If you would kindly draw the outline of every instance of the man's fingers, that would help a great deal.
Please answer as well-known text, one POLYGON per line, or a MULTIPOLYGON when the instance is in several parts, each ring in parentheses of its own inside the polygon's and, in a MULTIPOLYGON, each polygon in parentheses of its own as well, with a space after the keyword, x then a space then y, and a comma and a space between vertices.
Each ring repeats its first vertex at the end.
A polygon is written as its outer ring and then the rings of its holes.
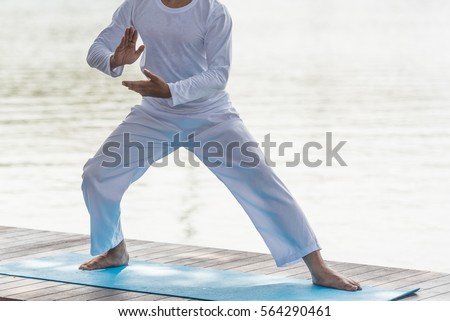
POLYGON ((134 91, 142 95, 146 94, 149 95, 154 89, 154 85, 149 81, 124 81, 123 80, 122 85, 126 87, 130 90, 134 91))
POLYGON ((124 81, 123 80, 122 85, 129 88, 133 88, 136 87, 137 83, 136 81, 124 81))
MULTIPOLYGON (((167 98, 171 97, 170 90, 168 93, 167 84, 163 86, 158 82, 140 80, 142 81, 122 81, 122 85, 126 87, 130 90, 134 91, 145 97, 146 96, 154 97, 167 98)), ((144 73, 149 77, 157 77, 146 69, 144 73)), ((163 80, 157 78, 160 82, 163 80)))
POLYGON ((136 53, 139 55, 142 54, 143 50, 144 52, 145 47, 146 46, 142 45, 137 49, 136 53))
POLYGON ((123 80, 122 85, 129 88, 144 88, 150 86, 151 86, 148 81, 124 81, 123 80))
POLYGON ((125 31, 125 37, 127 42, 136 42, 137 38, 137 31, 132 27, 127 27, 125 31), (135 35, 134 34, 136 31, 136 39, 134 39, 135 35))
POLYGON ((130 90, 140 93, 142 88, 140 87, 143 87, 139 85, 134 82, 123 82, 123 85, 129 89, 130 90))
POLYGON ((132 34, 132 41, 136 43, 138 38, 138 33, 136 29, 135 28, 132 34))
POLYGON ((129 36, 130 32, 130 28, 126 28, 125 31, 124 38, 125 36, 126 42, 128 42, 130 37, 129 36))
POLYGON ((122 81, 122 85, 126 86, 130 86, 135 85, 140 83, 142 81, 122 81))

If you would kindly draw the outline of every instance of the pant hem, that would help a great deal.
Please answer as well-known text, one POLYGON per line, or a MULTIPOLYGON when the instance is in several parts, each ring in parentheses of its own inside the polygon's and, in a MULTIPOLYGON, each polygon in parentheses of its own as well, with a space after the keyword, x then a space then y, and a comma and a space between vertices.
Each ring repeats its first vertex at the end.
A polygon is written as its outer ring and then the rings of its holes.
POLYGON ((113 242, 112 242, 110 246, 106 246, 101 249, 95 248, 91 245, 91 249, 90 252, 91 256, 95 256, 100 255, 117 246, 125 239, 123 238, 113 242))
POLYGON ((292 255, 286 256, 288 257, 278 258, 274 258, 276 265, 281 268, 290 266, 300 262, 303 261, 303 257, 315 251, 320 250, 321 250, 320 246, 316 244, 312 244, 301 251, 292 255))

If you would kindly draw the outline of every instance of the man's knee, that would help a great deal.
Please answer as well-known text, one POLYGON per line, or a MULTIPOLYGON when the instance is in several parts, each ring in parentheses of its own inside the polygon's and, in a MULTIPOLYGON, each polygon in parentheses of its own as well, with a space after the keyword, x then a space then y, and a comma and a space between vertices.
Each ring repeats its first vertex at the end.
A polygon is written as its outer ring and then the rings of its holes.
POLYGON ((98 159, 94 157, 89 159, 84 166, 82 175, 83 185, 88 184, 92 182, 97 181, 103 176, 102 173, 104 169, 98 159))

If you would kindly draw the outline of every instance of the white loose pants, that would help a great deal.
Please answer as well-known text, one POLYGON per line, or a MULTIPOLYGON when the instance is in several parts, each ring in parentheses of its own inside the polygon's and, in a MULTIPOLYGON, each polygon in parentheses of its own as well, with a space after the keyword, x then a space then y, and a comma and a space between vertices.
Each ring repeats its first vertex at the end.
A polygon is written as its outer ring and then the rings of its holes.
POLYGON ((197 157, 204 162, 205 158, 203 146, 212 141, 220 143, 224 151, 224 157, 215 159, 208 158, 209 169, 224 183, 244 209, 267 245, 277 265, 281 267, 300 261, 302 257, 320 248, 316 238, 304 214, 292 195, 270 167, 265 163, 262 151, 257 147, 250 149, 260 157, 256 166, 242 166, 242 162, 249 162, 249 158, 238 148, 233 148, 232 153, 226 153, 226 146, 232 144, 238 146, 255 141, 234 109, 213 110, 201 113, 179 113, 159 108, 138 105, 134 107, 124 121, 113 131, 93 158, 90 158, 84 167, 82 189, 85 202, 90 215, 91 233, 91 255, 98 255, 118 245, 123 239, 120 218, 120 203, 123 195, 129 186, 140 177, 153 163, 175 150, 169 143, 174 141, 174 136, 179 134, 180 141, 184 141, 193 133, 196 141, 202 145, 193 149, 197 157), (111 164, 111 156, 104 153, 104 146, 115 146, 109 149, 124 157, 121 163, 113 167, 105 164, 111 164), (145 153, 139 152, 136 141, 145 147, 145 153), (129 135, 129 139, 124 139, 124 134, 129 135), (133 142, 126 146, 127 141, 133 142), (147 148, 151 142, 152 148, 147 148))

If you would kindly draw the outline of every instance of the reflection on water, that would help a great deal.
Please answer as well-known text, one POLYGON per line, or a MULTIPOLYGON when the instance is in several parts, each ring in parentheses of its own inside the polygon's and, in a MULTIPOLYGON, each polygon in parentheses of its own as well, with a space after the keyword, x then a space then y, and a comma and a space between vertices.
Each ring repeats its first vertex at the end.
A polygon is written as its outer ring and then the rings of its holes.
MULTIPOLYGON (((340 154, 349 166, 308 168, 303 165, 293 168, 279 166, 275 169, 299 201, 316 230, 327 257, 336 260, 427 269, 450 272, 450 262, 440 251, 450 246, 450 226, 449 222, 450 158, 450 62, 448 37, 450 4, 443 0, 344 1, 309 1, 287 0, 281 2, 266 0, 223 0, 234 17, 234 63, 229 88, 234 104, 258 141, 269 133, 276 142, 293 141, 294 149, 284 157, 274 157, 282 165, 308 141, 324 142, 325 132, 332 132, 336 141, 348 141, 340 154)), ((130 67, 120 79, 111 79, 88 67, 85 58, 88 47, 102 27, 106 26, 119 0, 65 2, 50 0, 44 2, 3 0, 0 13, 0 118, 2 151, 0 157, 0 224, 55 230, 88 233, 88 219, 79 187, 83 164, 96 150, 104 139, 140 99, 120 86, 122 79, 141 79, 137 66, 130 67)), ((204 166, 180 168, 169 161, 170 167, 152 169, 129 189, 123 200, 124 229, 127 237, 249 250, 267 251, 246 215, 226 189, 204 166)))

